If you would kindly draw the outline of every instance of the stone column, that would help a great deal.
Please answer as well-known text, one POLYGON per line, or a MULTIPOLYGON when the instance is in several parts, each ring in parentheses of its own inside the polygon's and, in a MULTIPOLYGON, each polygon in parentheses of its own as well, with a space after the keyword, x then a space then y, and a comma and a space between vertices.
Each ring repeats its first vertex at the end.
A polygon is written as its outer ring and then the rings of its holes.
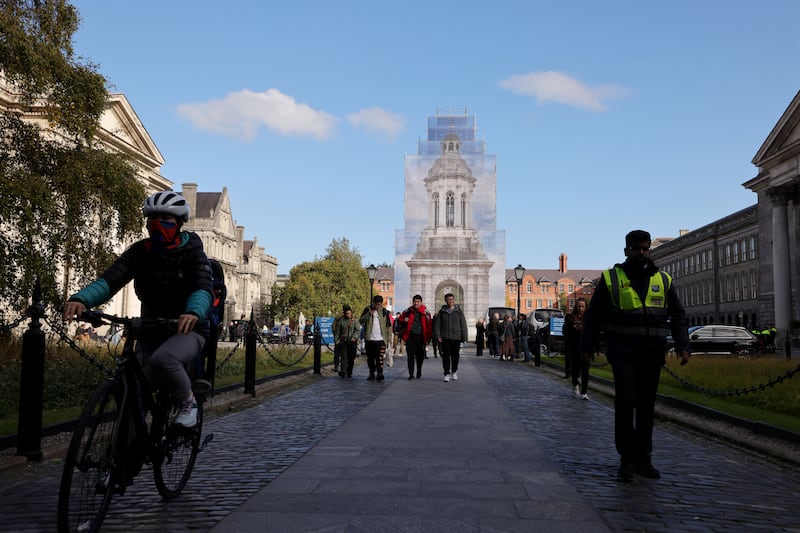
POLYGON ((775 322, 775 326, 779 332, 776 341, 776 345, 781 347, 789 330, 789 324, 791 317, 791 297, 792 293, 791 282, 790 247, 788 217, 788 195, 780 189, 773 189, 767 192, 773 203, 772 212, 773 263, 775 322))

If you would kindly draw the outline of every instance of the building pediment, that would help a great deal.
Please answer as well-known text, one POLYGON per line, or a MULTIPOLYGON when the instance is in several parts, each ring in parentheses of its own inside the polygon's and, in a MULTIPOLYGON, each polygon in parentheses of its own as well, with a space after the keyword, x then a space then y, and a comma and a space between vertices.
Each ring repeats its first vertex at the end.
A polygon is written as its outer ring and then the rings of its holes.
POLYGON ((759 168, 759 172, 781 165, 789 159, 796 159, 800 153, 800 90, 787 108, 753 158, 753 164, 759 168))
POLYGON ((165 160, 147 131, 125 95, 117 93, 109 95, 107 107, 101 118, 98 136, 105 144, 112 146, 121 152, 132 155, 137 159, 140 166, 153 170, 159 171, 165 160))

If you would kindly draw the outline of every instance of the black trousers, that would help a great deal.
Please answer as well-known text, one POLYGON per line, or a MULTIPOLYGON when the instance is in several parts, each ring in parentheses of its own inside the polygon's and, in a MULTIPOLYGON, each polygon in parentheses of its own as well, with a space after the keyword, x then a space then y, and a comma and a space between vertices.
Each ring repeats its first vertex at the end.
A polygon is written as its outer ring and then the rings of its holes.
POLYGON ((588 390, 589 370, 589 363, 583 364, 580 352, 578 349, 571 349, 565 356, 570 360, 569 367, 571 373, 572 383, 573 386, 580 384, 580 392, 585 394, 588 390))
POLYGON ((663 362, 643 355, 640 357, 632 356, 621 358, 613 358, 611 362, 615 385, 615 442, 616 448, 622 459, 635 462, 648 458, 652 451, 652 436, 654 424, 654 405, 663 362))
POLYGON ((379 375, 383 375, 383 356, 380 354, 385 345, 384 341, 366 341, 366 353, 368 366, 370 375, 379 375))
POLYGON ((422 335, 411 333, 406 341, 406 348, 409 376, 414 376, 415 362, 416 364, 416 376, 421 378, 421 370, 425 357, 425 347, 423 343, 422 335))
POLYGON ((453 372, 457 372, 460 354, 461 340, 443 339, 439 347, 442 357, 443 370, 445 375, 450 374, 453 372))

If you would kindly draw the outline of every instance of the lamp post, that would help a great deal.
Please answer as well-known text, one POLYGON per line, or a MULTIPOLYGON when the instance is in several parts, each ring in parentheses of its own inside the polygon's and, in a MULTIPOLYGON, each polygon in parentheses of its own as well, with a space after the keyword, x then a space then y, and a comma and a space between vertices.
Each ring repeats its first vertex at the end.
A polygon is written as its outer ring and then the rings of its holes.
POLYGON ((376 277, 377 272, 378 268, 374 264, 370 264, 366 269, 368 276, 370 284, 370 303, 372 302, 373 294, 373 284, 376 277))
MULTIPOLYGON (((517 264, 519 265, 514 269, 515 276, 517 283, 517 297, 516 320, 517 326, 521 328, 520 313, 521 285, 526 270, 521 264, 517 264)), ((517 337, 518 341, 517 350, 516 349, 518 355, 522 350, 527 354, 527 350, 523 350, 521 344, 522 340, 521 334, 517 337)))
POLYGON ((521 284, 526 270, 521 264, 514 268, 515 277, 517 282, 517 308, 516 310, 518 318, 520 314, 520 302, 521 284))

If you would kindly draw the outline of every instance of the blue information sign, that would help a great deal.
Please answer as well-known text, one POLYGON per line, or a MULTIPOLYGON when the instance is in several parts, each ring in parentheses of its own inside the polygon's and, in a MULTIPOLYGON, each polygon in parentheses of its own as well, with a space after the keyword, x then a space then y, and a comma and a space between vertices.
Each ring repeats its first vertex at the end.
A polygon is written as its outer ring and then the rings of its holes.
POLYGON ((334 338, 332 328, 334 317, 330 316, 326 316, 324 317, 315 317, 315 323, 316 331, 320 332, 322 339, 322 343, 327 344, 333 344, 334 338))
POLYGON ((564 318, 562 317, 550 317, 550 335, 563 336, 563 332, 564 318))

